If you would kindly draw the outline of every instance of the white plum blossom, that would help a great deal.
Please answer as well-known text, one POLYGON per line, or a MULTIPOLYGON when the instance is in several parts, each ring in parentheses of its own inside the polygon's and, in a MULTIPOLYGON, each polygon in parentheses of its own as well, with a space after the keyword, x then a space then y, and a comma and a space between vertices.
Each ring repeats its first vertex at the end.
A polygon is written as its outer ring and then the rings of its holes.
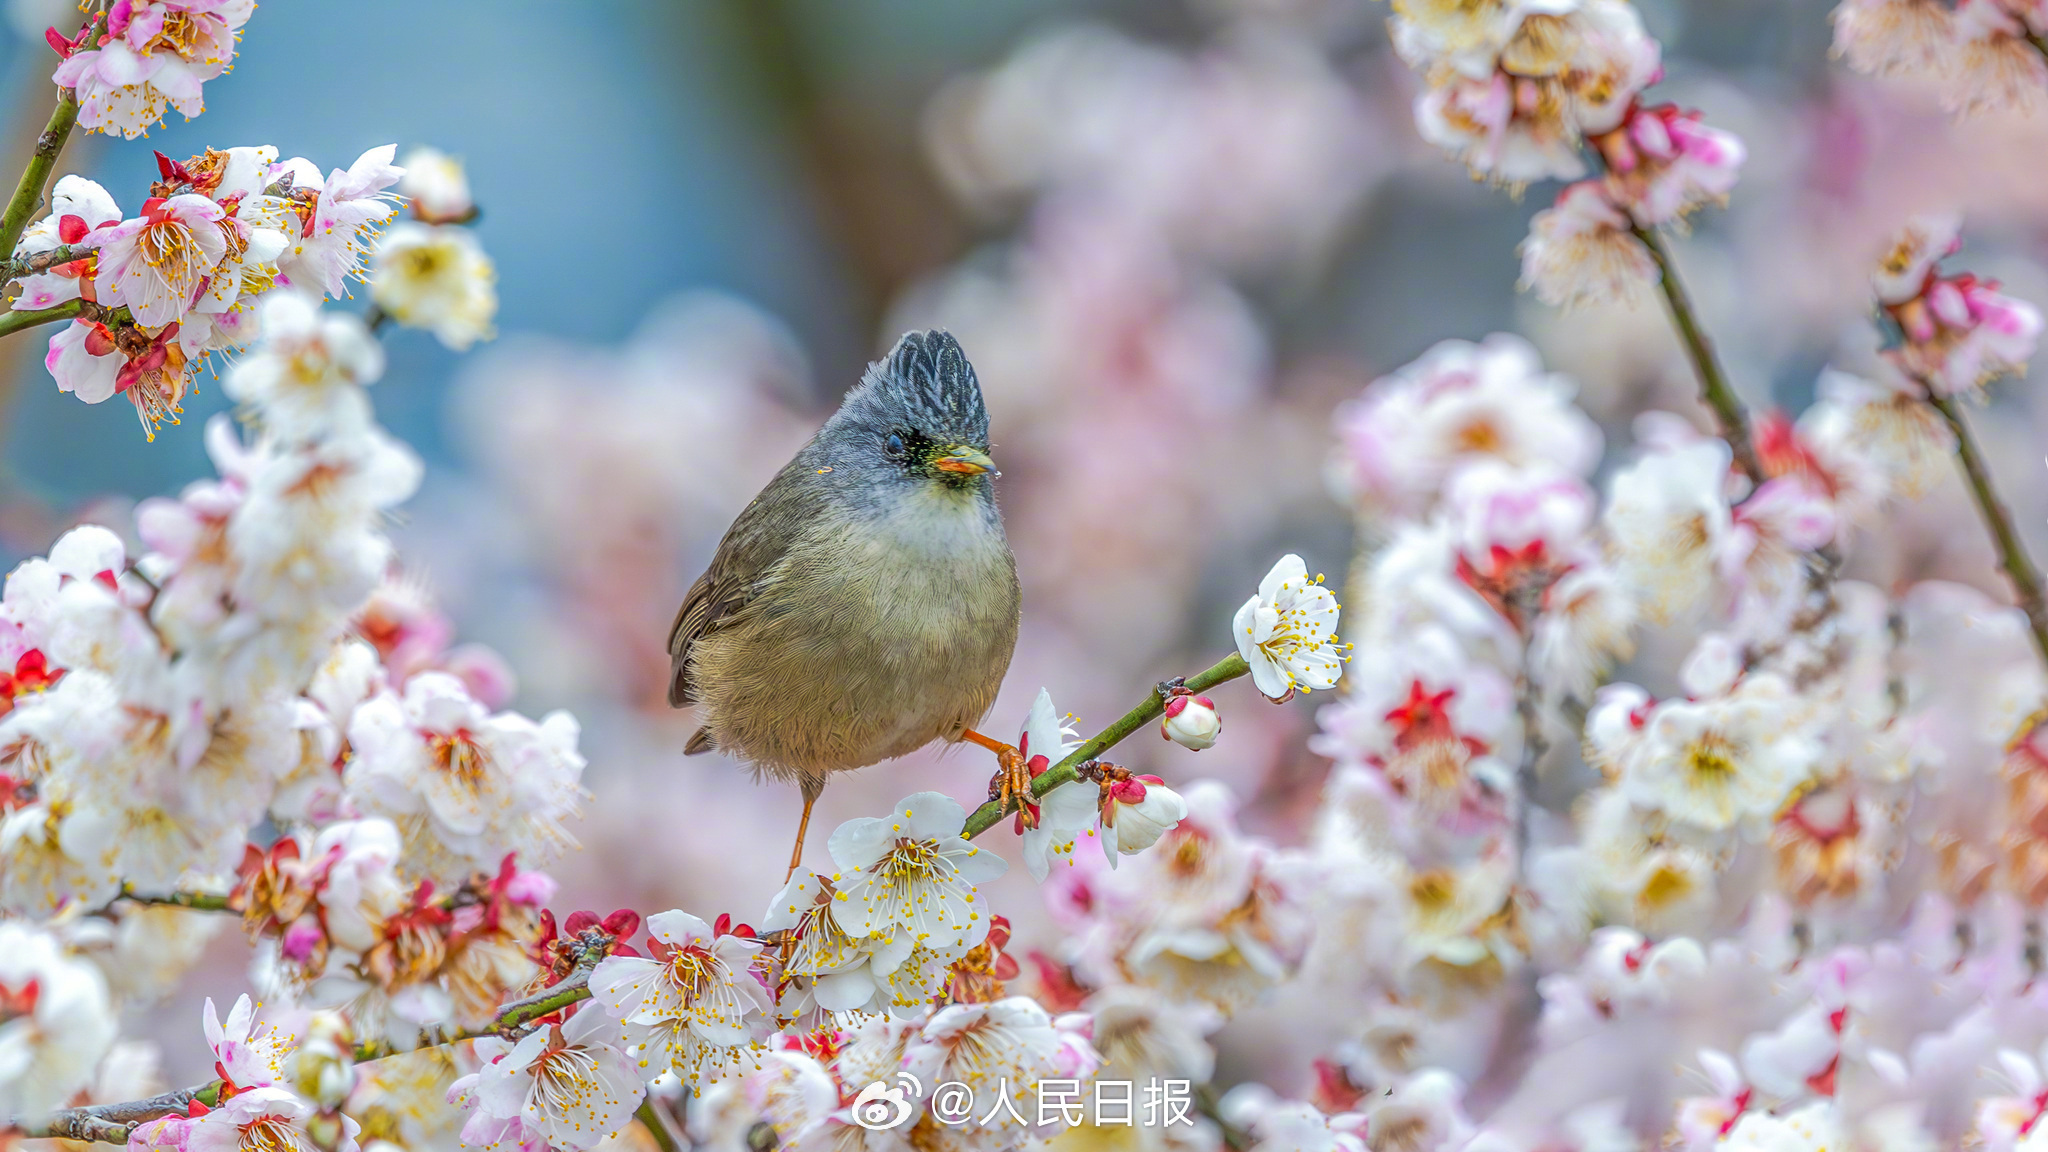
MULTIPOLYGON (((100 184, 74 174, 60 177, 51 190, 49 214, 28 226, 13 252, 16 257, 34 256, 63 246, 83 244, 96 229, 122 221, 122 213, 112 197, 100 184)), ((19 293, 10 305, 13 310, 31 310, 47 308, 80 297, 82 285, 90 283, 90 266, 82 261, 75 261, 20 278, 19 293)))
POLYGON ((759 1066, 706 1087, 691 1098, 688 1129, 698 1146, 709 1149, 745 1149, 762 1127, 774 1133, 778 1147, 805 1148, 813 1135, 823 1131, 840 1107, 840 1092, 832 1075, 817 1060, 798 1050, 771 1050, 758 1054, 759 1066))
POLYGON ((796 977, 784 1000, 784 1016, 800 1017, 810 1006, 829 1013, 860 1011, 883 1013, 891 1011, 891 973, 876 973, 869 941, 848 935, 834 918, 835 891, 829 879, 800 866, 773 899, 760 925, 763 932, 791 932, 794 941, 781 960, 784 977, 796 977))
POLYGON ((179 321, 193 306, 205 280, 226 256, 228 244, 221 222, 225 214, 219 205, 203 195, 183 193, 146 206, 143 216, 95 231, 88 239, 99 251, 95 286, 101 301, 125 304, 140 324, 156 327, 179 321))
POLYGON ((309 213, 301 219, 297 205, 276 203, 276 198, 263 196, 258 204, 259 220, 286 231, 293 241, 277 262, 282 277, 296 288, 338 299, 346 294, 346 281, 361 275, 379 226, 389 221, 397 210, 389 189, 403 176, 403 170, 392 163, 396 145, 385 145, 365 151, 347 170, 335 169, 322 181, 308 161, 285 162, 290 172, 312 174, 319 191, 309 213))
POLYGON ((369 277, 373 302, 401 325, 431 330, 444 345, 459 352, 490 336, 497 305, 495 268, 472 232, 463 227, 405 222, 393 226, 383 236, 372 257, 369 277))
POLYGON ((759 1017, 771 1011, 770 997, 750 971, 762 945, 733 935, 715 935, 710 925, 686 912, 671 910, 648 917, 647 927, 654 942, 651 957, 611 956, 600 962, 589 977, 593 998, 613 1016, 628 1025, 654 1025, 672 1022, 675 1031, 686 1029, 702 1044, 727 1047, 748 1042, 759 1017))
MULTIPOLYGON (((306 1122, 313 1117, 315 1106, 284 1087, 266 1086, 239 1092, 185 1126, 181 1145, 191 1152, 311 1152, 320 1146, 306 1129, 306 1122)), ((334 1138, 335 1152, 357 1152, 358 1123, 344 1114, 338 1117, 334 1138)))
POLYGON ((1568 308, 1605 301, 1634 302, 1661 277, 1654 255, 1631 231, 1630 221, 1601 182, 1588 180, 1567 186, 1554 206, 1536 214, 1531 221, 1530 232, 1519 248, 1522 262, 1521 284, 1545 303, 1568 308))
POLYGON ((1621 771, 1622 791, 1640 805, 1665 813, 1671 820, 1713 831, 1725 830, 1741 822, 1757 822, 1773 817, 1811 773, 1819 753, 1797 724, 1798 704, 1787 685, 1765 674, 1746 678, 1731 696, 1703 701, 1666 701, 1656 706, 1647 719, 1643 741, 1621 771))
POLYGON ((1879 258, 1872 276, 1872 286, 1880 302, 1887 305, 1903 304, 1921 295, 1940 261, 1960 249, 1961 216, 1953 213, 1917 215, 1894 234, 1890 248, 1879 258))
POLYGON ((1300 691, 1331 688, 1339 681, 1346 659, 1335 640, 1339 606, 1333 594, 1321 585, 1321 576, 1311 580, 1299 555, 1284 555, 1261 581, 1258 593, 1241 605, 1232 624, 1233 637, 1259 691, 1270 699, 1280 700, 1300 691))
POLYGON ((1150 848, 1166 833, 1178 826, 1188 813, 1188 805, 1184 798, 1155 776, 1134 776, 1110 786, 1100 831, 1105 853, 1114 868, 1119 855, 1135 854, 1150 848))
POLYGON ((1562 375, 1545 372, 1535 349, 1522 338, 1497 332, 1480 342, 1445 340, 1338 409, 1339 448, 1332 465, 1337 483, 1365 514, 1413 514, 1423 511, 1449 477, 1468 464, 1493 458, 1514 466, 1551 466, 1581 477, 1588 476, 1601 458, 1601 429, 1572 403, 1575 386, 1562 375))
MULTIPOLYGON (((1033 999, 1019 996, 983 1003, 949 1005, 936 1011, 904 1048, 901 1066, 927 1085, 963 1083, 981 1099, 992 1100, 1004 1082, 1017 1099, 1033 1101, 1041 1081, 1052 1079, 1085 1081, 1101 1060, 1086 1040, 1076 1043, 1071 1031, 1033 999)), ((1032 1108, 1024 1120, 1025 1127, 1041 1137, 1054 1136, 1066 1126, 1057 1109, 1044 1113, 1032 1108)))
MULTIPOLYGON (((1099 815, 1098 790, 1086 780, 1075 780, 1055 787, 1038 800, 1036 820, 1022 829, 1021 844, 1024 859, 1034 878, 1043 882, 1055 858, 1064 857, 1070 865, 1077 840, 1094 837, 1099 815)), ((1057 712, 1047 689, 1041 688, 1020 731, 1017 747, 1034 775, 1060 761, 1080 743, 1078 732, 1057 712)))
POLYGON ((0 920, 0 1115, 39 1117, 62 1105, 91 1081, 96 1066, 117 1038, 116 1018, 104 979, 91 963, 64 954, 55 936, 45 929, 13 920, 0 920))
POLYGON ((283 1080, 285 1062, 293 1049, 293 1039, 269 1022, 258 1023, 255 1018, 255 1005, 247 994, 238 997, 225 1023, 221 1022, 211 997, 205 1001, 203 1018, 204 1032, 221 1076, 240 1089, 275 1086, 283 1080))
POLYGON ((384 369, 384 352, 359 319, 346 314, 324 310, 297 293, 280 292, 267 297, 260 309, 262 340, 252 353, 238 359, 223 380, 224 391, 232 398, 261 411, 265 427, 286 440, 307 440, 321 434, 361 432, 370 425, 369 403, 361 388, 377 381, 384 369))
POLYGON ((1731 527, 1731 513, 1723 489, 1731 454, 1726 444, 1716 439, 1700 439, 1687 444, 1650 452, 1612 478, 1604 523, 1614 547, 1616 570, 1629 581, 1646 615, 1661 621, 1677 617, 1700 605, 1714 585, 1718 561, 1731 527))
MULTIPOLYGON (((389 820, 373 818, 335 822, 321 829, 304 856, 307 867, 318 881, 316 898, 321 908, 319 926, 332 945, 359 954, 369 952, 381 938, 386 921, 404 908, 410 892, 397 874, 402 850, 398 830, 389 820)), ((288 930, 285 937, 287 959, 299 959, 290 955, 294 935, 288 930)))
POLYGON ((410 150, 402 159, 403 174, 397 186, 398 193, 410 201, 414 214, 423 221, 436 224, 461 222, 475 212, 475 205, 464 168, 460 160, 432 147, 421 146, 410 150))
POLYGON ((358 706, 348 726, 353 754, 344 777, 348 793, 363 811, 391 818, 404 834, 410 863, 440 876, 493 867, 509 847, 524 859, 544 859, 570 841, 562 821, 576 812, 583 759, 577 750, 577 724, 567 712, 553 712, 538 723, 514 713, 489 714, 454 676, 427 671, 407 681, 402 695, 388 691, 358 706))
POLYGON ((587 1006, 562 1024, 536 1029, 514 1043, 488 1036, 475 1042, 484 1067, 452 1085, 449 1098, 473 1110, 462 1130, 462 1147, 478 1149, 525 1145, 529 1140, 567 1150, 589 1149, 626 1126, 646 1092, 639 1070, 625 1051, 620 1023, 595 1006, 587 1006))
POLYGON ((1518 467, 1491 458, 1475 462, 1454 474, 1444 488, 1445 512, 1453 528, 1460 553, 1468 563, 1486 570, 1497 551, 1553 564, 1570 560, 1597 516, 1597 500, 1591 488, 1577 476, 1549 464, 1534 464, 1518 467))
POLYGON ((828 848, 837 867, 834 918, 853 937, 875 937, 874 949, 897 956, 907 956, 914 947, 950 951, 971 948, 987 935, 991 920, 979 886, 1004 874, 1008 864, 999 856, 974 845, 960 835, 967 814, 957 802, 937 792, 920 792, 898 801, 888 816, 850 820, 833 831, 828 848))
POLYGON ((1697 112, 1685 112, 1670 104, 1634 110, 1621 131, 1602 139, 1608 169, 1607 184, 1612 197, 1639 225, 1656 226, 1680 221, 1698 207, 1724 201, 1734 185, 1747 153, 1741 141, 1731 133, 1706 126, 1697 112))
POLYGON ((1717 1152, 1826 1152, 1847 1146, 1845 1134, 1833 1100, 1819 1100, 1782 1115, 1759 1111, 1746 1111, 1735 1122, 1733 1127, 1715 1146, 1717 1152))
POLYGON ((110 7, 103 37, 68 54, 51 78, 61 88, 76 88, 80 106, 79 123, 89 129, 117 133, 132 140, 162 120, 167 107, 174 107, 189 119, 203 111, 203 84, 225 73, 235 54, 235 40, 256 6, 251 0, 147 0, 141 2, 110 7))

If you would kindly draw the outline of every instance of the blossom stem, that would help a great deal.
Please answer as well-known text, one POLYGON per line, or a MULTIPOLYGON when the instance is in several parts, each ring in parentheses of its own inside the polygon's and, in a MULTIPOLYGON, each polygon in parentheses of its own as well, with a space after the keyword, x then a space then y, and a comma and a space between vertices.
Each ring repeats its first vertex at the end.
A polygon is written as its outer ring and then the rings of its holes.
POLYGON ((1715 413, 1723 439, 1730 445, 1735 463, 1754 484, 1761 485, 1766 477, 1756 457, 1744 404, 1732 389, 1670 254, 1657 230, 1631 223, 1633 234, 1649 251, 1660 268, 1659 284, 1675 325, 1701 384, 1701 397, 1715 413))
POLYGON ((0 285, 4 285, 24 276, 45 272, 51 267, 84 259, 97 253, 97 248, 81 245, 61 245, 53 249, 0 261, 0 285))
POLYGON ((654 1099, 650 1096, 643 1099, 635 1114, 636 1117, 662 1152, 681 1152, 674 1135, 654 1106, 654 1099))
POLYGON ((1968 487, 1990 533, 2003 570, 2025 616, 2035 644, 2044 661, 2048 663, 2048 597, 2044 597, 2043 578, 2028 553, 2014 523, 2011 512, 1999 496, 1983 455, 1952 396, 1940 395, 1930 388, 1928 392, 1929 402, 1946 421, 1956 441, 1956 450, 1968 487))
MULTIPOLYGON (((1033 798, 1042 798, 1054 788, 1077 779, 1076 769, 1085 762, 1098 758, 1110 748, 1163 714, 1165 700, 1155 691, 1148 694, 1145 700, 1034 779, 1030 785, 1033 798)), ((1250 669, 1241 655, 1234 653, 1185 681, 1184 686, 1195 693, 1247 674, 1250 669)), ((1007 805, 991 800, 971 813, 963 828, 963 836, 971 839, 998 823, 1009 809, 1007 805)))
POLYGON ((1523 747, 1517 770, 1517 791, 1514 826, 1517 873, 1526 883, 1530 817, 1538 779, 1538 766, 1548 747, 1543 732, 1538 688, 1534 674, 1533 625, 1548 583, 1523 597, 1523 652, 1520 672, 1516 686, 1516 709, 1523 732, 1523 747))
POLYGON ((0 219, 0 252, 10 256, 34 214, 43 203, 43 190, 55 165, 56 160, 77 120, 79 109, 75 91, 60 88, 57 102, 45 129, 38 138, 30 158, 0 219))
POLYGON ((360 1062, 448 1045, 485 1036, 504 1034, 590 997, 587 985, 588 969, 578 972, 537 994, 504 1005, 490 1022, 476 1030, 465 1029, 442 1034, 432 1041, 410 1049, 399 1050, 382 1043, 364 1043, 356 1048, 355 1059, 360 1062))
POLYGON ((230 902, 230 896, 214 893, 178 891, 160 895, 153 895, 138 893, 125 883, 117 899, 142 904, 174 906, 194 910, 224 912, 237 911, 230 902))
POLYGON ((85 300, 71 300, 42 309, 0 312, 0 337, 48 323, 76 319, 84 312, 85 300))

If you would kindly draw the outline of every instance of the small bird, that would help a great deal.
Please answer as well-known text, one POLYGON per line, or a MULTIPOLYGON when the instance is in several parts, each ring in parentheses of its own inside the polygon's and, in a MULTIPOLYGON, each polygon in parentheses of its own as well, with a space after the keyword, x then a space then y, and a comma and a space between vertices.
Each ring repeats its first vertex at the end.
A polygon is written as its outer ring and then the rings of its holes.
POLYGON ((1021 590, 995 498, 986 411, 976 374, 950 333, 908 332, 844 399, 837 412, 730 525, 708 569, 687 593, 671 630, 671 706, 699 705, 701 726, 684 748, 687 755, 717 748, 752 764, 757 774, 798 782, 804 803, 789 871, 799 866, 811 810, 829 775, 905 755, 937 739, 973 742, 996 752, 1000 768, 990 794, 1007 802, 1029 783, 1016 749, 972 730, 992 705, 1012 656, 1019 627, 1021 590))

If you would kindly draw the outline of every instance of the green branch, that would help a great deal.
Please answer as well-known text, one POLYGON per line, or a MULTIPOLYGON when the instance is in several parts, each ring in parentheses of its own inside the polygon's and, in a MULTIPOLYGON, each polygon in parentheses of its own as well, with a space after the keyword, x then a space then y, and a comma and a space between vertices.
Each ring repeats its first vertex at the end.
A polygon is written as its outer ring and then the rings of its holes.
POLYGON ((664 1122, 655 1106, 653 1097, 649 1095, 643 1099, 635 1114, 636 1118, 647 1131, 661 1152, 680 1152, 678 1143, 673 1133, 664 1122))
POLYGON ((79 110, 75 91, 60 88, 57 103, 43 132, 38 138, 31 156, 0 219, 0 257, 11 257, 22 234, 43 202, 43 190, 55 165, 56 160, 76 122, 79 110))
MULTIPOLYGON (((1141 703, 1032 781, 1031 790, 1034 798, 1042 798, 1054 788, 1077 779, 1076 769, 1085 762, 1099 758, 1106 751, 1163 713, 1164 701, 1155 690, 1141 703)), ((1250 670, 1241 655, 1234 653, 1183 683, 1188 689, 1198 692, 1246 674, 1250 670)), ((1008 810, 1001 804, 991 800, 972 813, 964 824, 963 835, 971 839, 999 822, 1008 810)))
POLYGON ((1991 536, 2000 564, 2011 585, 2040 655, 2048 662, 2048 599, 2044 599, 2042 574, 2031 559, 2018 532, 2009 509, 1999 497, 1986 462, 1953 397, 1942 395, 1927 387, 1929 403, 1944 417, 1956 441, 1956 454, 1964 472, 1967 485, 1991 536))
POLYGON ((117 899, 140 904, 172 906, 201 911, 228 912, 236 911, 227 895, 201 892, 176 892, 160 895, 149 895, 136 892, 131 886, 124 884, 117 899))
POLYGON ((1656 229, 1630 224, 1635 237, 1648 249, 1660 268, 1659 286, 1700 383, 1701 398, 1715 412, 1722 438, 1730 445, 1735 463, 1754 484, 1761 485, 1766 478, 1756 456, 1744 404, 1731 387, 1667 248, 1656 229))
POLYGON ((395 1049, 381 1043, 365 1043, 357 1047, 354 1058, 360 1063, 480 1038, 507 1033, 590 997, 587 985, 588 973, 586 969, 539 993, 504 1005, 490 1022, 478 1029, 464 1029, 436 1035, 432 1040, 408 1049, 395 1049))
POLYGON ((86 301, 76 299, 42 309, 0 312, 0 337, 52 322, 74 320, 85 312, 86 301))

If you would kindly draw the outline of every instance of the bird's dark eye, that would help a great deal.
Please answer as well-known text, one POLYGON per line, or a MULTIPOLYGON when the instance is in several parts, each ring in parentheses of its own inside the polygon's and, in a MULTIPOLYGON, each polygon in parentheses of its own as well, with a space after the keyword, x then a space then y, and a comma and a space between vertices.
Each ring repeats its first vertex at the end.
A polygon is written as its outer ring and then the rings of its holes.
POLYGON ((892 456, 901 456, 905 451, 905 444, 901 435, 892 433, 888 436, 885 447, 886 452, 892 456))

